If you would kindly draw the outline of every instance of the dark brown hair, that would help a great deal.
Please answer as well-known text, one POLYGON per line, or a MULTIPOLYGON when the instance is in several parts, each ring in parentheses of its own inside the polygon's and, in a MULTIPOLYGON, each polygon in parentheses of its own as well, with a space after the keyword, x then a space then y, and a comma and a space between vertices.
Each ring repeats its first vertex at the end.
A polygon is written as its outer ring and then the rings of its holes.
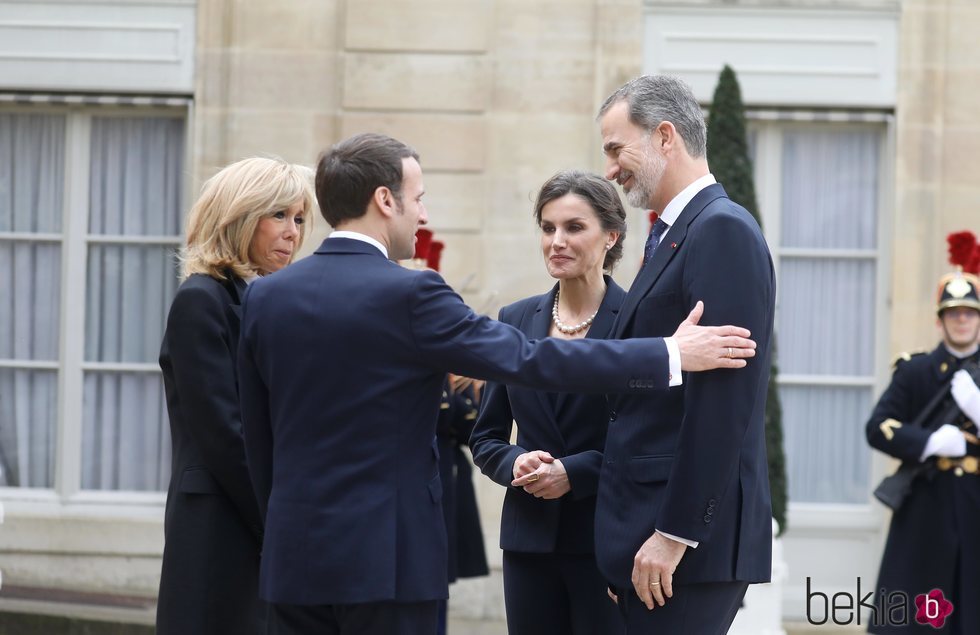
POLYGON ((315 187, 317 200, 324 219, 333 227, 344 221, 362 217, 365 213, 371 198, 379 187, 387 187, 399 201, 402 182, 402 160, 408 158, 420 159, 417 152, 409 146, 388 136, 374 133, 365 133, 353 136, 333 146, 319 157, 316 170, 315 187))
POLYGON ((578 170, 566 170, 557 173, 542 185, 537 198, 534 209, 535 222, 540 226, 543 207, 550 202, 569 194, 574 194, 584 199, 593 210, 603 231, 610 232, 620 232, 617 241, 606 253, 603 265, 604 271, 611 272, 616 263, 621 259, 623 252, 623 241, 627 230, 625 209, 615 189, 609 181, 596 174, 578 170))

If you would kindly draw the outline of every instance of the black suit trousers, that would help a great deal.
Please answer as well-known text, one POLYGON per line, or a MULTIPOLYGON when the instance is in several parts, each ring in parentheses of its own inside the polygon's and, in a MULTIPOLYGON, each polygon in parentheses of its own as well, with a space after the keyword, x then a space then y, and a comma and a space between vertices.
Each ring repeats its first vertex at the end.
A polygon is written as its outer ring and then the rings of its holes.
POLYGON ((748 587, 746 582, 734 581, 677 585, 673 585, 673 597, 668 598, 664 606, 656 606, 650 611, 638 597, 633 588, 618 589, 619 607, 627 623, 626 635, 668 634, 687 635, 725 635, 734 620, 748 587))
POLYGON ((607 583, 599 571, 593 554, 525 553, 503 550, 504 589, 508 631, 510 635, 622 635, 625 631, 623 621, 606 591, 607 583))
POLYGON ((414 603, 376 602, 357 604, 315 605, 310 606, 270 603, 267 635, 433 635, 437 632, 438 616, 438 600, 414 603))

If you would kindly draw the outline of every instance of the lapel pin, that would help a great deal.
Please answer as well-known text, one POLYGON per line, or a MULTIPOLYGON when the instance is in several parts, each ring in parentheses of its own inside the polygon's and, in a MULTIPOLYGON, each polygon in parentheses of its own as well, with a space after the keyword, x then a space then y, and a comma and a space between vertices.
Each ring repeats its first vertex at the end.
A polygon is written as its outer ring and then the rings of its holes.
POLYGON ((678 248, 677 247, 677 243, 676 242, 672 242, 671 244, 671 248, 674 249, 678 248))

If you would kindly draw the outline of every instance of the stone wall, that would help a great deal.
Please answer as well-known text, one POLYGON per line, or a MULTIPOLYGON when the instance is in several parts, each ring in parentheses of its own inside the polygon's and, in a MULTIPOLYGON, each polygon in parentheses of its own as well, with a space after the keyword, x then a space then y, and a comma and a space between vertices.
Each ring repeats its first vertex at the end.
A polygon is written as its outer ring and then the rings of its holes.
MULTIPOLYGON (((891 288, 893 296, 892 350, 931 346, 936 336, 928 316, 937 278, 946 269, 944 234, 971 225, 978 188, 970 162, 980 144, 980 129, 971 118, 979 100, 980 58, 972 47, 974 30, 980 25, 980 7, 970 0, 646 0, 429 0, 407 3, 396 0, 279 0, 274 3, 216 0, 200 3, 193 153, 196 186, 223 164, 253 154, 271 153, 311 165, 320 151, 352 133, 371 130, 389 133, 414 145, 422 154, 431 227, 445 243, 443 274, 476 308, 493 313, 503 304, 547 288, 551 282, 543 270, 529 209, 538 187, 554 171, 572 166, 602 170, 594 111, 607 92, 641 70, 644 9, 667 5, 876 9, 902 6, 900 75, 896 114, 894 215, 891 288)), ((642 241, 643 217, 632 211, 626 256, 617 277, 622 284, 631 280, 642 241)), ((306 253, 328 232, 320 220, 306 253)))
MULTIPOLYGON (((607 92, 641 70, 642 4, 636 0, 523 1, 519 0, 431 0, 409 3, 393 0, 324 1, 282 0, 274 3, 218 0, 200 4, 194 154, 195 188, 223 164, 254 154, 273 153, 292 161, 313 164, 319 151, 356 132, 373 131, 390 134, 418 148, 424 169, 431 228, 445 244, 443 274, 478 309, 493 313, 503 304, 544 290, 552 283, 544 273, 530 211, 538 186, 556 170, 568 167, 602 169, 594 111, 607 92)), ((304 253, 308 253, 328 231, 321 220, 304 253)), ((633 239, 630 249, 637 254, 643 239, 633 239)), ((624 267, 621 278, 628 281, 634 271, 624 267)))
POLYGON ((894 238, 891 286, 893 298, 892 351, 934 347, 938 336, 933 324, 937 279, 948 270, 945 235, 966 228, 980 233, 980 184, 976 172, 980 141, 980 123, 977 118, 980 99, 980 62, 975 35, 980 27, 980 5, 970 0, 904 0, 902 13, 896 135, 894 238))

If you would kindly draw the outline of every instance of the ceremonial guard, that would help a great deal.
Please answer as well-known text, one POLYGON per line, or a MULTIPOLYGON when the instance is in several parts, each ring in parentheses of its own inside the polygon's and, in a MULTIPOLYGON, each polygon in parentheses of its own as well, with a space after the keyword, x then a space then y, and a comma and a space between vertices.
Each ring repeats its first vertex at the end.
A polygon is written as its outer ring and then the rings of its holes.
POLYGON ((440 475, 443 486, 443 511, 446 522, 449 551, 449 583, 459 578, 487 576, 489 572, 472 475, 472 465, 462 447, 467 446, 478 414, 480 391, 484 382, 449 374, 444 390, 436 435, 440 458, 440 475))
POLYGON ((980 392, 975 381, 980 327, 980 303, 976 271, 980 250, 969 231, 949 236, 951 260, 961 270, 943 277, 939 286, 937 323, 942 333, 942 342, 930 353, 903 354, 896 362, 892 381, 878 402, 865 428, 869 445, 909 465, 922 465, 903 503, 893 513, 875 595, 883 589, 886 598, 899 591, 909 597, 908 626, 893 623, 898 614, 871 616, 870 633, 946 633, 957 635, 980 633, 980 506, 980 447, 976 422, 980 420, 980 392), (938 588, 953 610, 930 623, 917 622, 916 596, 938 588))

